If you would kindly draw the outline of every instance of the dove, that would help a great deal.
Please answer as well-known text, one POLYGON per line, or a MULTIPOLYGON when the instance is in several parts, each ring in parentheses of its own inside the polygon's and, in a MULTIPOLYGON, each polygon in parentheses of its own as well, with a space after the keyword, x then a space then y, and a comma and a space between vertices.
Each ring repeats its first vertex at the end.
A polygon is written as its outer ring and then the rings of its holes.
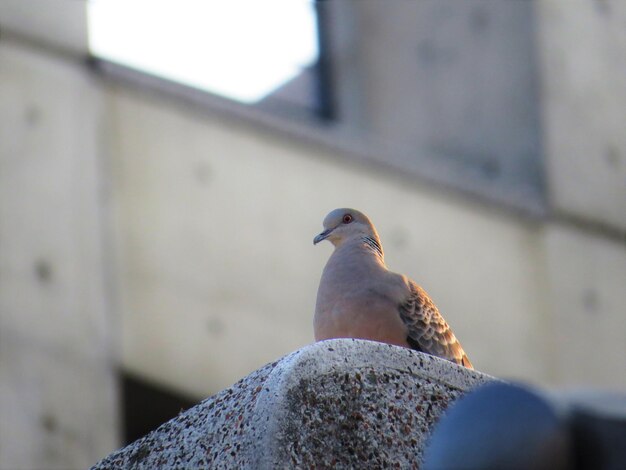
POLYGON ((323 221, 323 231, 313 239, 314 245, 326 239, 334 245, 334 249, 323 270, 318 290, 313 324, 315 341, 336 338, 354 338, 370 340, 409 348, 445 359, 473 370, 471 362, 454 334, 425 290, 406 276, 390 271, 385 264, 382 245, 374 225, 366 215, 354 209, 340 208, 330 212, 323 221))

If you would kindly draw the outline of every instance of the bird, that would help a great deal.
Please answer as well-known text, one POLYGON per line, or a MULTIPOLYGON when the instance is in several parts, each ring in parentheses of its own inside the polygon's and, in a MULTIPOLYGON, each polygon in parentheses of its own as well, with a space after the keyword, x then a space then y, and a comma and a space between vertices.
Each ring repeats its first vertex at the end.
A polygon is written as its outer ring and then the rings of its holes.
POLYGON ((365 214, 355 209, 339 208, 330 212, 323 220, 323 231, 313 238, 314 246, 325 239, 334 245, 334 249, 323 270, 318 290, 313 322, 315 341, 337 338, 353 338, 370 340, 405 347, 445 359, 473 370, 472 364, 453 332, 426 291, 407 276, 390 271, 385 264, 383 248, 378 234, 373 224, 365 214))

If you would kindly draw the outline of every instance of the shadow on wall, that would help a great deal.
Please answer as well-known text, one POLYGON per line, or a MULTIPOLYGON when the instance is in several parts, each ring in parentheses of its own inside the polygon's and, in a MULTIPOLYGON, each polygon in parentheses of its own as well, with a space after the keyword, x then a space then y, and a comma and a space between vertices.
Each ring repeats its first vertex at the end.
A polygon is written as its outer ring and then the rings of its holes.
POLYGON ((128 373, 122 372, 121 376, 122 408, 123 444, 126 445, 142 437, 179 414, 200 402, 177 392, 166 388, 128 373))

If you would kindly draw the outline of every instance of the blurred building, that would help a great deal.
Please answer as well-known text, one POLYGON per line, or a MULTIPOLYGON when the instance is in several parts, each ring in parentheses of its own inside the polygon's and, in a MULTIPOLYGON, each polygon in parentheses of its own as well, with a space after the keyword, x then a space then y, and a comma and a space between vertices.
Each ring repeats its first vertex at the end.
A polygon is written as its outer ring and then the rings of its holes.
POLYGON ((141 431, 131 427, 150 418, 150 407, 172 413, 227 386, 258 367, 312 341, 312 318, 318 279, 332 247, 311 245, 327 211, 348 205, 367 212, 379 228, 390 268, 410 275, 430 292, 480 371, 548 386, 626 389, 626 9, 622 0, 457 1, 453 0, 323 2, 319 7, 321 63, 256 105, 245 105, 160 80, 108 62, 88 60, 86 2, 63 0, 1 0, 0 9, 0 468, 78 468, 88 466, 141 431))

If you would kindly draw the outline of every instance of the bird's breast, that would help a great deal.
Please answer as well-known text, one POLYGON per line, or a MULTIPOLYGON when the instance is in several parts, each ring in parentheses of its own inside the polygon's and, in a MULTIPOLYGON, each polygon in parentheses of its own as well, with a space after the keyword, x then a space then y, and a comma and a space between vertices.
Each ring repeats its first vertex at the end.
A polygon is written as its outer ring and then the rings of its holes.
POLYGON ((337 286, 327 286, 328 292, 319 291, 314 320, 314 332, 316 341, 334 338, 359 338, 399 345, 407 347, 407 328, 398 313, 397 304, 392 297, 375 285, 367 282, 357 288, 343 290, 337 286))

